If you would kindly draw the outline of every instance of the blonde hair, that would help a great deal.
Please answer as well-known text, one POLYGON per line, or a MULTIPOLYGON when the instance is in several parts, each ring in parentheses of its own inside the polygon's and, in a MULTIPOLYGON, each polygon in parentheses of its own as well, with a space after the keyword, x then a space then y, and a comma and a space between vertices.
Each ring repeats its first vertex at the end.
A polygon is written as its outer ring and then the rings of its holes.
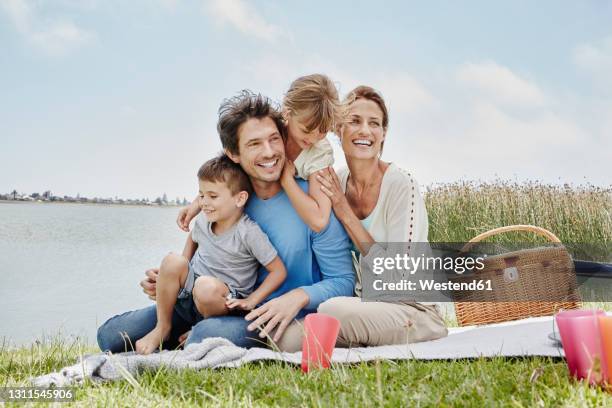
POLYGON ((301 77, 293 81, 285 95, 283 101, 283 109, 287 110, 290 115, 301 116, 305 117, 305 130, 309 133, 317 129, 322 132, 335 131, 337 126, 342 123, 346 114, 345 104, 340 103, 337 90, 334 84, 329 77, 321 74, 313 74, 301 77))

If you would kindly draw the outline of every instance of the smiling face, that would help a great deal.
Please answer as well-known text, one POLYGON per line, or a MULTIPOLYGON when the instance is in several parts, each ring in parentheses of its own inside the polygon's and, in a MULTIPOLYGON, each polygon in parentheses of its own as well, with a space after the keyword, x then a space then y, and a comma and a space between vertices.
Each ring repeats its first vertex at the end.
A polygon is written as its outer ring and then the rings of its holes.
POLYGON ((349 114, 346 123, 343 124, 340 131, 343 150, 347 158, 364 159, 378 158, 380 154, 385 137, 386 132, 383 127, 383 113, 378 104, 371 100, 361 98, 356 100, 350 105, 349 114))
POLYGON ((238 155, 227 153, 234 161, 238 163, 249 176, 252 182, 274 182, 279 181, 285 159, 284 141, 275 122, 269 117, 263 118, 250 118, 239 127, 238 132, 238 155))
POLYGON ((318 129, 308 132, 304 123, 305 123, 301 115, 296 115, 286 114, 287 120, 287 127, 288 137, 292 138, 301 149, 307 149, 311 147, 326 136, 326 132, 322 132, 318 129))
POLYGON ((217 222, 226 220, 231 218, 241 211, 246 201, 245 192, 240 192, 233 195, 230 189, 225 182, 217 181, 199 180, 199 202, 200 208, 209 222, 217 222))

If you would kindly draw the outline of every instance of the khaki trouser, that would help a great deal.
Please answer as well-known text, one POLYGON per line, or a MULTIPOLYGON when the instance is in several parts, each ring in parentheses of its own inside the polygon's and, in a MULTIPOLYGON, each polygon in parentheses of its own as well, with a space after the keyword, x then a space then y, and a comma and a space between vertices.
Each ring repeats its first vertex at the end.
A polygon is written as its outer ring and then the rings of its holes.
MULTIPOLYGON (((438 309, 435 305, 426 305, 413 303, 362 302, 359 297, 334 297, 319 305, 318 311, 334 317, 340 321, 341 327, 336 347, 350 347, 373 346, 413 343, 445 337, 448 333, 438 309)), ((272 347, 281 351, 290 352, 301 351, 303 335, 303 319, 293 321, 287 328, 281 339, 272 347)))
POLYGON ((288 325, 280 340, 273 345, 271 340, 276 332, 276 330, 273 331, 268 340, 268 343, 272 349, 287 352, 294 352, 302 350, 302 342, 304 330, 303 325, 304 319, 295 320, 288 325))
POLYGON ((446 336, 448 332, 437 306, 413 303, 363 302, 357 297, 334 297, 319 305, 318 311, 332 316, 339 320, 341 324, 340 332, 336 346, 344 347, 376 346, 413 343, 441 338, 446 336))

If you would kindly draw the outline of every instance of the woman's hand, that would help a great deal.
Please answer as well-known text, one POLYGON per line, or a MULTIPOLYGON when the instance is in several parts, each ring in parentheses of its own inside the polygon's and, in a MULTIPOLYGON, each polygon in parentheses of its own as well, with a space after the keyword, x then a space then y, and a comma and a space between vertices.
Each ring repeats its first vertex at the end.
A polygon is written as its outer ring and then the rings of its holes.
POLYGON ((152 268, 145 272, 146 277, 140 282, 140 286, 143 288, 143 292, 148 295, 151 300, 156 300, 156 283, 159 273, 159 268, 152 268))
POLYGON ((283 168, 281 175, 281 180, 280 178, 281 185, 285 185, 288 181, 290 181, 294 179, 296 169, 294 164, 292 160, 286 159, 283 168))
POLYGON ((250 321, 255 319, 247 328, 250 332, 265 325, 259 334, 259 338, 265 338, 277 327, 273 340, 275 343, 281 338, 285 330, 293 320, 300 310, 308 304, 309 298, 305 291, 301 289, 295 289, 287 293, 271 300, 246 315, 245 319, 250 321))
POLYGON ((321 185, 321 191, 329 197, 334 211, 337 217, 340 218, 349 211, 352 211, 344 193, 342 190, 339 178, 332 167, 328 167, 317 172, 317 179, 321 185))

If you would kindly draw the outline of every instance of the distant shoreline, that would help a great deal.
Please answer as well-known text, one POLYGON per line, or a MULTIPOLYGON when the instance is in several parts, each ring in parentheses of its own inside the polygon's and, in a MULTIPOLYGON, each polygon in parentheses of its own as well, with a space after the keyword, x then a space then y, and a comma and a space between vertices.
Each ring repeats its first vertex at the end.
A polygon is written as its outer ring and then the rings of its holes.
POLYGON ((71 202, 65 201, 49 201, 35 200, 31 201, 21 200, 6 200, 0 199, 0 204, 30 204, 53 205, 57 204, 62 205, 71 205, 69 204, 78 205, 107 206, 110 207, 135 207, 158 208, 165 208, 169 207, 174 208, 178 208, 183 207, 183 205, 169 204, 160 205, 155 203, 149 204, 138 204, 116 203, 106 203, 84 202, 79 202, 75 201, 71 202))

